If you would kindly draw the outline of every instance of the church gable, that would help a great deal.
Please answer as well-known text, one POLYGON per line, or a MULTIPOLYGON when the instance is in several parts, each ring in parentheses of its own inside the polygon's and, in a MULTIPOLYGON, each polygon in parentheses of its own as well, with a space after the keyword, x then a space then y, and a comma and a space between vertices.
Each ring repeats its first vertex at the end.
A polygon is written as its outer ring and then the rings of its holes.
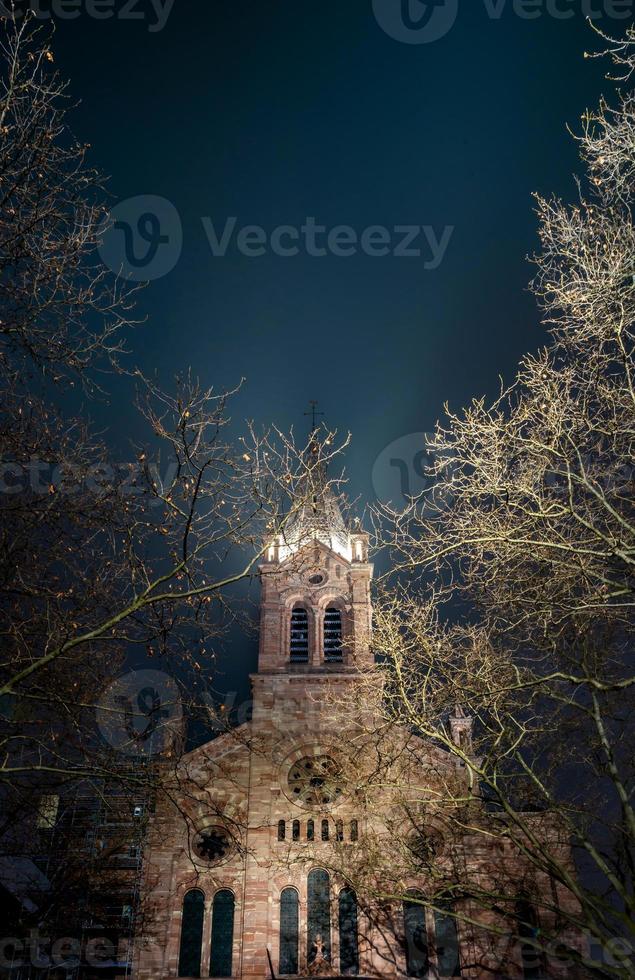
MULTIPOLYGON (((454 896, 458 869, 471 865, 484 875, 500 870, 504 858, 513 864, 518 855, 495 855, 471 848, 469 821, 489 816, 478 804, 478 789, 468 788, 460 762, 405 727, 380 726, 374 706, 382 692, 371 649, 371 577, 366 534, 346 527, 334 496, 317 497, 291 521, 285 536, 271 543, 260 568, 262 586, 258 670, 252 678, 253 720, 188 753, 167 779, 166 792, 152 820, 144 877, 144 899, 152 911, 147 950, 138 956, 137 980, 203 976, 263 980, 267 977, 345 974, 380 978, 484 976, 467 967, 471 938, 445 905, 433 911, 417 900, 427 888, 450 885, 443 894, 454 896), (465 839, 451 838, 439 802, 449 796, 477 804, 467 816, 465 839), (465 788, 465 793, 443 792, 450 780, 465 788)), ((471 752, 471 721, 459 708, 447 721, 453 738, 466 754, 471 752)))

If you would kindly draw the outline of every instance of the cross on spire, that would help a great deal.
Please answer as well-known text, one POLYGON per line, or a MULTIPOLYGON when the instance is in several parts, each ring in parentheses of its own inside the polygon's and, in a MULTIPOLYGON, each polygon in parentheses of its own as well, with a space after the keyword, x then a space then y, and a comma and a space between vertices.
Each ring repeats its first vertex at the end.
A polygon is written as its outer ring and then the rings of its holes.
POLYGON ((326 414, 324 412, 316 411, 319 403, 315 400, 311 400, 309 403, 310 407, 310 411, 304 413, 305 416, 311 416, 312 424, 311 433, 315 432, 317 428, 317 422, 316 420, 318 416, 323 416, 326 414))

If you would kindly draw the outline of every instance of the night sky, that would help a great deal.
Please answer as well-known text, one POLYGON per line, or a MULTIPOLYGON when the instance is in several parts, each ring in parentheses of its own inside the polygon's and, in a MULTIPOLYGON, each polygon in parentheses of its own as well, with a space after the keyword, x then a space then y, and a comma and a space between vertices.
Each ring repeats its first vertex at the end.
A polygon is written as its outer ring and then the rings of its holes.
MULTIPOLYGON (((573 173, 579 169, 575 145, 566 132, 611 84, 603 80, 604 64, 582 58, 598 42, 584 20, 582 3, 560 0, 559 9, 576 11, 573 17, 559 20, 544 9, 535 20, 520 16, 511 1, 460 0, 456 24, 434 43, 406 44, 389 36, 374 17, 372 0, 177 0, 162 31, 149 2, 135 5, 144 20, 95 20, 83 12, 76 20, 58 21, 54 58, 82 103, 71 118, 76 135, 92 144, 91 161, 109 175, 113 203, 140 195, 160 195, 174 205, 183 227, 181 260, 140 294, 139 311, 148 321, 131 337, 132 361, 168 383, 174 372, 192 365, 204 381, 224 388, 248 379, 233 414, 304 431, 307 399, 318 398, 331 426, 354 434, 347 461, 352 493, 372 498, 372 465, 385 447, 402 436, 432 429, 447 399, 454 409, 483 393, 495 394, 500 374, 510 380, 522 352, 538 348, 546 339, 535 302, 527 290, 532 270, 525 257, 537 247, 532 191, 574 197, 573 173), (310 216, 324 226, 351 225, 358 233, 375 224, 393 230, 400 225, 432 226, 438 239, 447 225, 454 231, 438 269, 424 268, 430 256, 336 256, 244 256, 233 241, 224 257, 212 255, 201 219, 210 218, 219 234, 231 216, 244 225, 301 227, 310 216)), ((113 405, 87 407, 125 454, 126 439, 137 433, 128 387, 112 381, 113 405)), ((622 34, 625 23, 605 15, 597 23, 610 33, 622 34)), ((399 0, 375 0, 389 12, 398 12, 399 0)), ((412 14, 426 14, 418 0, 412 0, 412 14)))

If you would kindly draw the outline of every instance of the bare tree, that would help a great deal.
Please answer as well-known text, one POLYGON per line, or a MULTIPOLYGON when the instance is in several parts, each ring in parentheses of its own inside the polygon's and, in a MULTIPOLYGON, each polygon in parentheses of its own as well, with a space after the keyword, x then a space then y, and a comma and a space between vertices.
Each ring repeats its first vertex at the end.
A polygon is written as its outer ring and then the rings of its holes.
POLYGON ((50 33, 29 15, 20 20, 4 17, 1 53, 3 64, 0 91, 0 281, 2 286, 1 353, 4 372, 13 377, 16 371, 42 371, 56 381, 65 376, 72 383, 95 384, 89 369, 118 366, 118 357, 124 349, 124 328, 129 325, 133 297, 130 289, 101 264, 98 253, 99 229, 106 213, 103 177, 86 163, 87 145, 79 142, 68 128, 69 89, 54 68, 50 33))
POLYGON ((124 365, 125 336, 132 316, 133 292, 98 261, 99 230, 106 211, 102 177, 86 164, 87 148, 68 131, 68 89, 55 70, 50 35, 27 18, 3 21, 3 73, 0 82, 0 446, 2 454, 0 481, 0 788, 3 814, 0 855, 14 858, 35 842, 16 832, 21 816, 37 817, 39 797, 68 794, 70 781, 93 786, 97 797, 118 781, 145 798, 160 785, 153 760, 163 764, 183 749, 182 733, 174 727, 195 701, 193 677, 213 677, 218 642, 243 606, 235 586, 255 576, 264 547, 311 498, 313 481, 340 452, 335 436, 320 446, 303 444, 275 429, 232 423, 228 408, 236 391, 217 390, 186 373, 167 391, 124 365), (113 459, 109 448, 83 415, 69 416, 60 408, 62 387, 75 386, 86 396, 97 396, 107 383, 107 370, 128 375, 131 409, 140 412, 148 434, 125 467, 113 459), (143 705, 111 684, 129 665, 159 671, 173 681, 168 693, 145 689, 143 705))
MULTIPOLYGON (((386 507, 382 515, 392 532, 389 539, 403 568, 450 572, 449 590, 454 593, 458 581, 473 601, 479 601, 493 629, 524 642, 528 636, 554 639, 573 622, 609 621, 628 628, 632 620, 635 556, 635 527, 633 517, 633 423, 635 404, 633 347, 634 291, 632 197, 634 94, 623 93, 615 110, 603 101, 597 113, 586 113, 579 147, 588 166, 586 197, 581 181, 579 202, 571 208, 559 201, 537 198, 542 251, 535 259, 538 271, 533 285, 550 328, 551 344, 538 354, 525 356, 516 379, 490 406, 481 397, 460 413, 450 413, 432 440, 434 485, 402 512, 386 507)), ((610 48, 615 60, 631 72, 635 62, 635 35, 629 33, 624 44, 610 48)))
MULTIPOLYGON (((587 171, 574 206, 538 197, 541 244, 533 288, 544 310, 550 336, 548 347, 523 359, 516 379, 489 405, 483 397, 461 412, 449 412, 428 445, 433 457, 430 487, 401 510, 386 505, 376 511, 379 542, 389 546, 402 577, 402 590, 387 596, 378 613, 377 648, 386 658, 389 713, 437 743, 466 770, 472 798, 488 817, 477 833, 493 843, 508 841, 568 899, 549 903, 540 887, 531 893, 545 938, 556 940, 555 921, 585 932, 604 953, 582 961, 587 972, 603 976, 629 976, 633 972, 635 835, 633 745, 633 631, 635 536, 633 501, 635 284, 633 214, 635 96, 620 89, 614 109, 603 99, 597 111, 586 113, 578 140, 587 171), (457 704, 474 720, 474 743, 470 750, 453 736, 451 719, 457 704), (557 829, 551 835, 536 832, 536 810, 557 829), (448 601, 457 626, 441 627, 448 601), (576 875, 567 857, 569 842, 579 861, 576 875), (431 597, 428 584, 433 574, 436 585, 431 597)), ((603 38, 625 85, 635 66, 635 33, 631 28, 622 43, 603 38)), ((455 829, 461 829, 460 799, 444 794, 455 829)), ((511 876, 505 887, 517 902, 528 889, 511 876)), ((478 898, 483 907, 491 907, 494 896, 488 892, 478 898)))

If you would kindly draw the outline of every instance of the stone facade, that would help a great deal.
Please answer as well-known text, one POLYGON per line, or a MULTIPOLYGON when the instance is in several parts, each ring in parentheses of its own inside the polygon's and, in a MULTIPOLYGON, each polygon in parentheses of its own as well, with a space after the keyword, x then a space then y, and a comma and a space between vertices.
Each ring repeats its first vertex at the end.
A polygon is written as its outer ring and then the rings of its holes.
MULTIPOLYGON (((317 528, 312 528, 310 512, 270 549, 261 570, 262 591, 258 672, 253 677, 253 720, 188 753, 167 780, 169 792, 153 816, 145 852, 143 923, 134 961, 137 980, 161 980, 169 977, 223 975, 261 980, 273 972, 319 973, 344 972, 376 976, 439 975, 452 968, 447 953, 432 941, 426 972, 407 953, 403 906, 359 901, 356 924, 350 922, 350 890, 346 892, 346 865, 372 864, 390 839, 388 808, 364 803, 360 794, 349 791, 344 775, 352 748, 345 726, 336 725, 332 706, 362 671, 372 670, 370 585, 372 572, 365 533, 344 531, 335 502, 330 498, 317 528), (195 911, 184 927, 184 898, 189 892, 195 911), (336 535, 324 524, 324 513, 337 522, 336 535), (200 963, 190 955, 200 936, 200 963), (297 965, 293 954, 297 920, 297 965), (202 839, 211 850, 201 855, 202 839), (181 933, 194 937, 188 947, 181 933), (281 924, 281 907, 289 917, 281 924)), ((457 768, 441 753, 403 733, 410 773, 414 765, 418 784, 442 769, 457 768)), ((477 965, 487 954, 476 949, 477 940, 459 928, 463 976, 493 976, 477 965)), ((482 853, 482 843, 470 850, 470 860, 483 863, 483 875, 517 860, 516 855, 482 853)), ((459 713, 454 721, 458 739, 469 739, 469 720, 459 713)), ((523 977, 511 948, 506 976, 523 977)), ((433 930, 436 922, 425 912, 427 925, 433 930)))

